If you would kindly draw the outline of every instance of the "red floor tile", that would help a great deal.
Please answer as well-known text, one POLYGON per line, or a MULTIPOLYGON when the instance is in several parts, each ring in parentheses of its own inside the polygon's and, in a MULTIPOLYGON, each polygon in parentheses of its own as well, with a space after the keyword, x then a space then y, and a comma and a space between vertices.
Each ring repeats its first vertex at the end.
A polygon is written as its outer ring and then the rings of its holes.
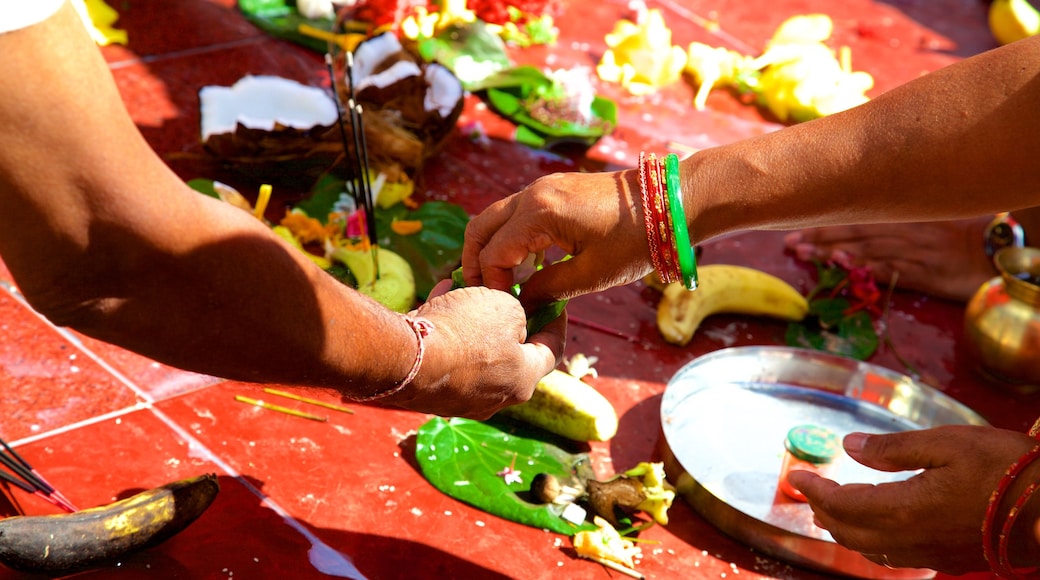
MULTIPOLYGON (((11 276, 0 262, 0 411, 7 418, 0 433, 81 508, 104 504, 135 491, 204 472, 217 473, 222 489, 214 505, 196 524, 168 542, 86 577, 111 578, 314 578, 346 574, 354 567, 369 578, 596 578, 620 576, 573 556, 566 539, 505 521, 446 497, 422 479, 415 460, 415 433, 426 415, 359 405, 348 415, 266 395, 258 387, 180 371, 79 335, 53 329, 7 291, 11 276), (237 393, 328 416, 328 422, 315 422, 236 402, 237 393)), ((230 85, 246 74, 275 74, 319 86, 326 81, 320 56, 260 33, 238 13, 232 0, 112 3, 122 14, 117 26, 129 30, 130 45, 103 48, 126 105, 147 140, 182 178, 213 177, 248 190, 256 181, 221 167, 203 153, 199 139, 198 91, 206 85, 230 85)), ((457 130, 419 176, 426 197, 456 202, 472 213, 547 173, 631 166, 641 150, 675 150, 680 154, 778 129, 769 115, 721 90, 712 94, 707 111, 692 111, 693 88, 685 82, 643 99, 599 82, 597 89, 619 103, 619 128, 586 152, 572 147, 538 152, 510 141, 513 128, 471 95, 459 125, 480 121, 492 139, 486 147, 457 130)), ((985 3, 979 0, 772 0, 664 0, 651 4, 662 8, 677 44, 699 41, 755 53, 788 16, 820 11, 833 15, 835 42, 851 46, 854 67, 874 75, 876 96, 916 76, 994 46, 985 24, 985 3)), ((599 378, 589 380, 615 404, 620 417, 619 437, 588 448, 603 475, 660 455, 660 397, 671 375, 695 357, 727 346, 783 343, 784 322, 733 316, 712 316, 686 348, 665 345, 656 328, 657 292, 639 283, 571 301, 568 353, 598 356, 599 378)), ((1014 397, 979 382, 960 354, 962 306, 897 291, 888 322, 894 350, 884 346, 871 361, 905 372, 908 363, 929 382, 969 404, 995 425, 1024 430, 1040 411, 1040 400, 1014 397)), ((649 529, 641 569, 649 578, 775 578, 811 580, 824 577, 764 556, 721 534, 683 502, 675 504, 670 526, 649 529)), ((632 15, 628 1, 579 2, 566 2, 557 46, 515 52, 517 62, 555 68, 597 64, 614 21, 632 15)), ((782 252, 781 234, 763 231, 706 243, 702 263, 739 263, 777 274, 804 291, 812 286, 812 271, 782 252)), ((8 489, 5 515, 55 513, 58 508, 8 489)), ((300 192, 284 190, 274 207, 290 202, 300 192)), ((316 398, 339 403, 333 393, 310 393, 316 398)), ((0 579, 17 577, 0 567, 0 579)))
POLYGON ((0 432, 7 441, 40 434, 136 404, 139 399, 128 386, 111 375, 107 370, 42 319, 6 289, 0 286, 0 331, 3 337, 0 341, 0 414, 5 418, 0 432))

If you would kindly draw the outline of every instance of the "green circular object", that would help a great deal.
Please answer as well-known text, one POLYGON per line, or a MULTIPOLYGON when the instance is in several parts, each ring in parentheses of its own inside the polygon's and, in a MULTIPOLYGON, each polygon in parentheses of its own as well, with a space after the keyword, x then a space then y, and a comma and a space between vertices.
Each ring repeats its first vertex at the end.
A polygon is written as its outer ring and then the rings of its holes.
POLYGON ((669 211, 672 219, 672 226, 677 255, 684 286, 691 291, 697 288, 698 281, 697 277, 696 260, 690 241, 683 204, 679 171, 678 158, 676 154, 668 154, 665 158, 666 191, 668 198, 669 211))
POLYGON ((813 425, 801 425, 790 429, 786 437, 785 446, 790 453, 799 459, 816 464, 823 464, 831 462, 841 449, 839 439, 835 433, 826 428, 813 425))

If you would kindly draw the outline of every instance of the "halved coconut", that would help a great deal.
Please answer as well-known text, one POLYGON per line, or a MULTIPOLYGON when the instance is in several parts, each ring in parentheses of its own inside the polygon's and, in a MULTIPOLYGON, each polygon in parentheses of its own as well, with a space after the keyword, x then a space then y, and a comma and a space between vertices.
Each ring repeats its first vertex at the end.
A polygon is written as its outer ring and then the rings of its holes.
POLYGON ((230 87, 208 86, 200 89, 201 137, 205 149, 219 159, 246 173, 265 178, 296 177, 313 177, 330 167, 343 152, 336 122, 338 113, 335 101, 326 91, 280 77, 248 75, 230 87))
POLYGON ((442 65, 423 61, 418 55, 405 48, 394 33, 386 32, 360 42, 355 50, 351 78, 340 84, 341 98, 346 101, 349 82, 353 82, 356 99, 365 110, 374 110, 398 119, 401 125, 420 137, 427 149, 427 155, 436 149, 453 128, 463 108, 464 90, 460 81, 451 71, 442 65))
MULTIPOLYGON (((255 177, 276 181, 311 179, 343 162, 345 145, 337 121, 339 110, 328 91, 279 77, 250 75, 243 78, 230 87, 206 86, 199 93, 201 109, 201 137, 205 149, 234 168, 255 177)), ((464 94, 460 81, 446 68, 437 64, 426 64, 402 46, 393 33, 386 33, 360 42, 355 52, 352 78, 341 77, 336 84, 342 104, 347 105, 352 81, 357 103, 361 105, 369 165, 377 171, 413 175, 450 132, 462 111, 464 94)), ((355 157, 350 115, 344 110, 344 128, 347 133, 346 146, 351 159, 355 157)))

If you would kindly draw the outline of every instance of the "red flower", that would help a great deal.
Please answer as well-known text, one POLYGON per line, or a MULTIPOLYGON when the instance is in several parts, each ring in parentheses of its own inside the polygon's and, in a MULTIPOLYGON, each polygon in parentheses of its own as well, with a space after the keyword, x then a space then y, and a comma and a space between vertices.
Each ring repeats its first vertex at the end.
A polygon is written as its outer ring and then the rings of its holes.
POLYGON ((476 15, 480 19, 488 23, 501 25, 511 21, 508 8, 516 8, 523 16, 519 22, 522 23, 533 17, 538 17, 555 12, 555 0, 471 0, 467 5, 476 15))
POLYGON ((846 279, 836 287, 835 291, 846 290, 850 298, 851 305, 844 313, 848 315, 860 310, 865 309, 877 316, 881 316, 881 310, 878 304, 881 298, 881 293, 877 286, 873 273, 868 267, 854 267, 849 269, 846 279))
POLYGON ((432 5, 426 0, 361 0, 351 8, 351 18, 370 23, 376 28, 388 25, 396 30, 407 17, 416 13, 416 8, 423 7, 430 11, 436 11, 437 6, 432 5))

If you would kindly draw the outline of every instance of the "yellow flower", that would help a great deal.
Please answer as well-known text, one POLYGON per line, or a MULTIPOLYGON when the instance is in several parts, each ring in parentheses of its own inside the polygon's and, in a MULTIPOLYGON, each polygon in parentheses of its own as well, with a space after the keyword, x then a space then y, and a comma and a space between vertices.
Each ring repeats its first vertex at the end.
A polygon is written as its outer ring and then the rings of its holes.
POLYGON ((639 24, 626 20, 620 20, 615 25, 615 29, 604 38, 608 48, 597 67, 597 74, 605 81, 619 83, 634 95, 652 94, 662 87, 672 84, 680 79, 686 65, 687 55, 685 49, 671 44, 672 32, 665 24, 660 9, 648 10, 646 20, 639 24))

